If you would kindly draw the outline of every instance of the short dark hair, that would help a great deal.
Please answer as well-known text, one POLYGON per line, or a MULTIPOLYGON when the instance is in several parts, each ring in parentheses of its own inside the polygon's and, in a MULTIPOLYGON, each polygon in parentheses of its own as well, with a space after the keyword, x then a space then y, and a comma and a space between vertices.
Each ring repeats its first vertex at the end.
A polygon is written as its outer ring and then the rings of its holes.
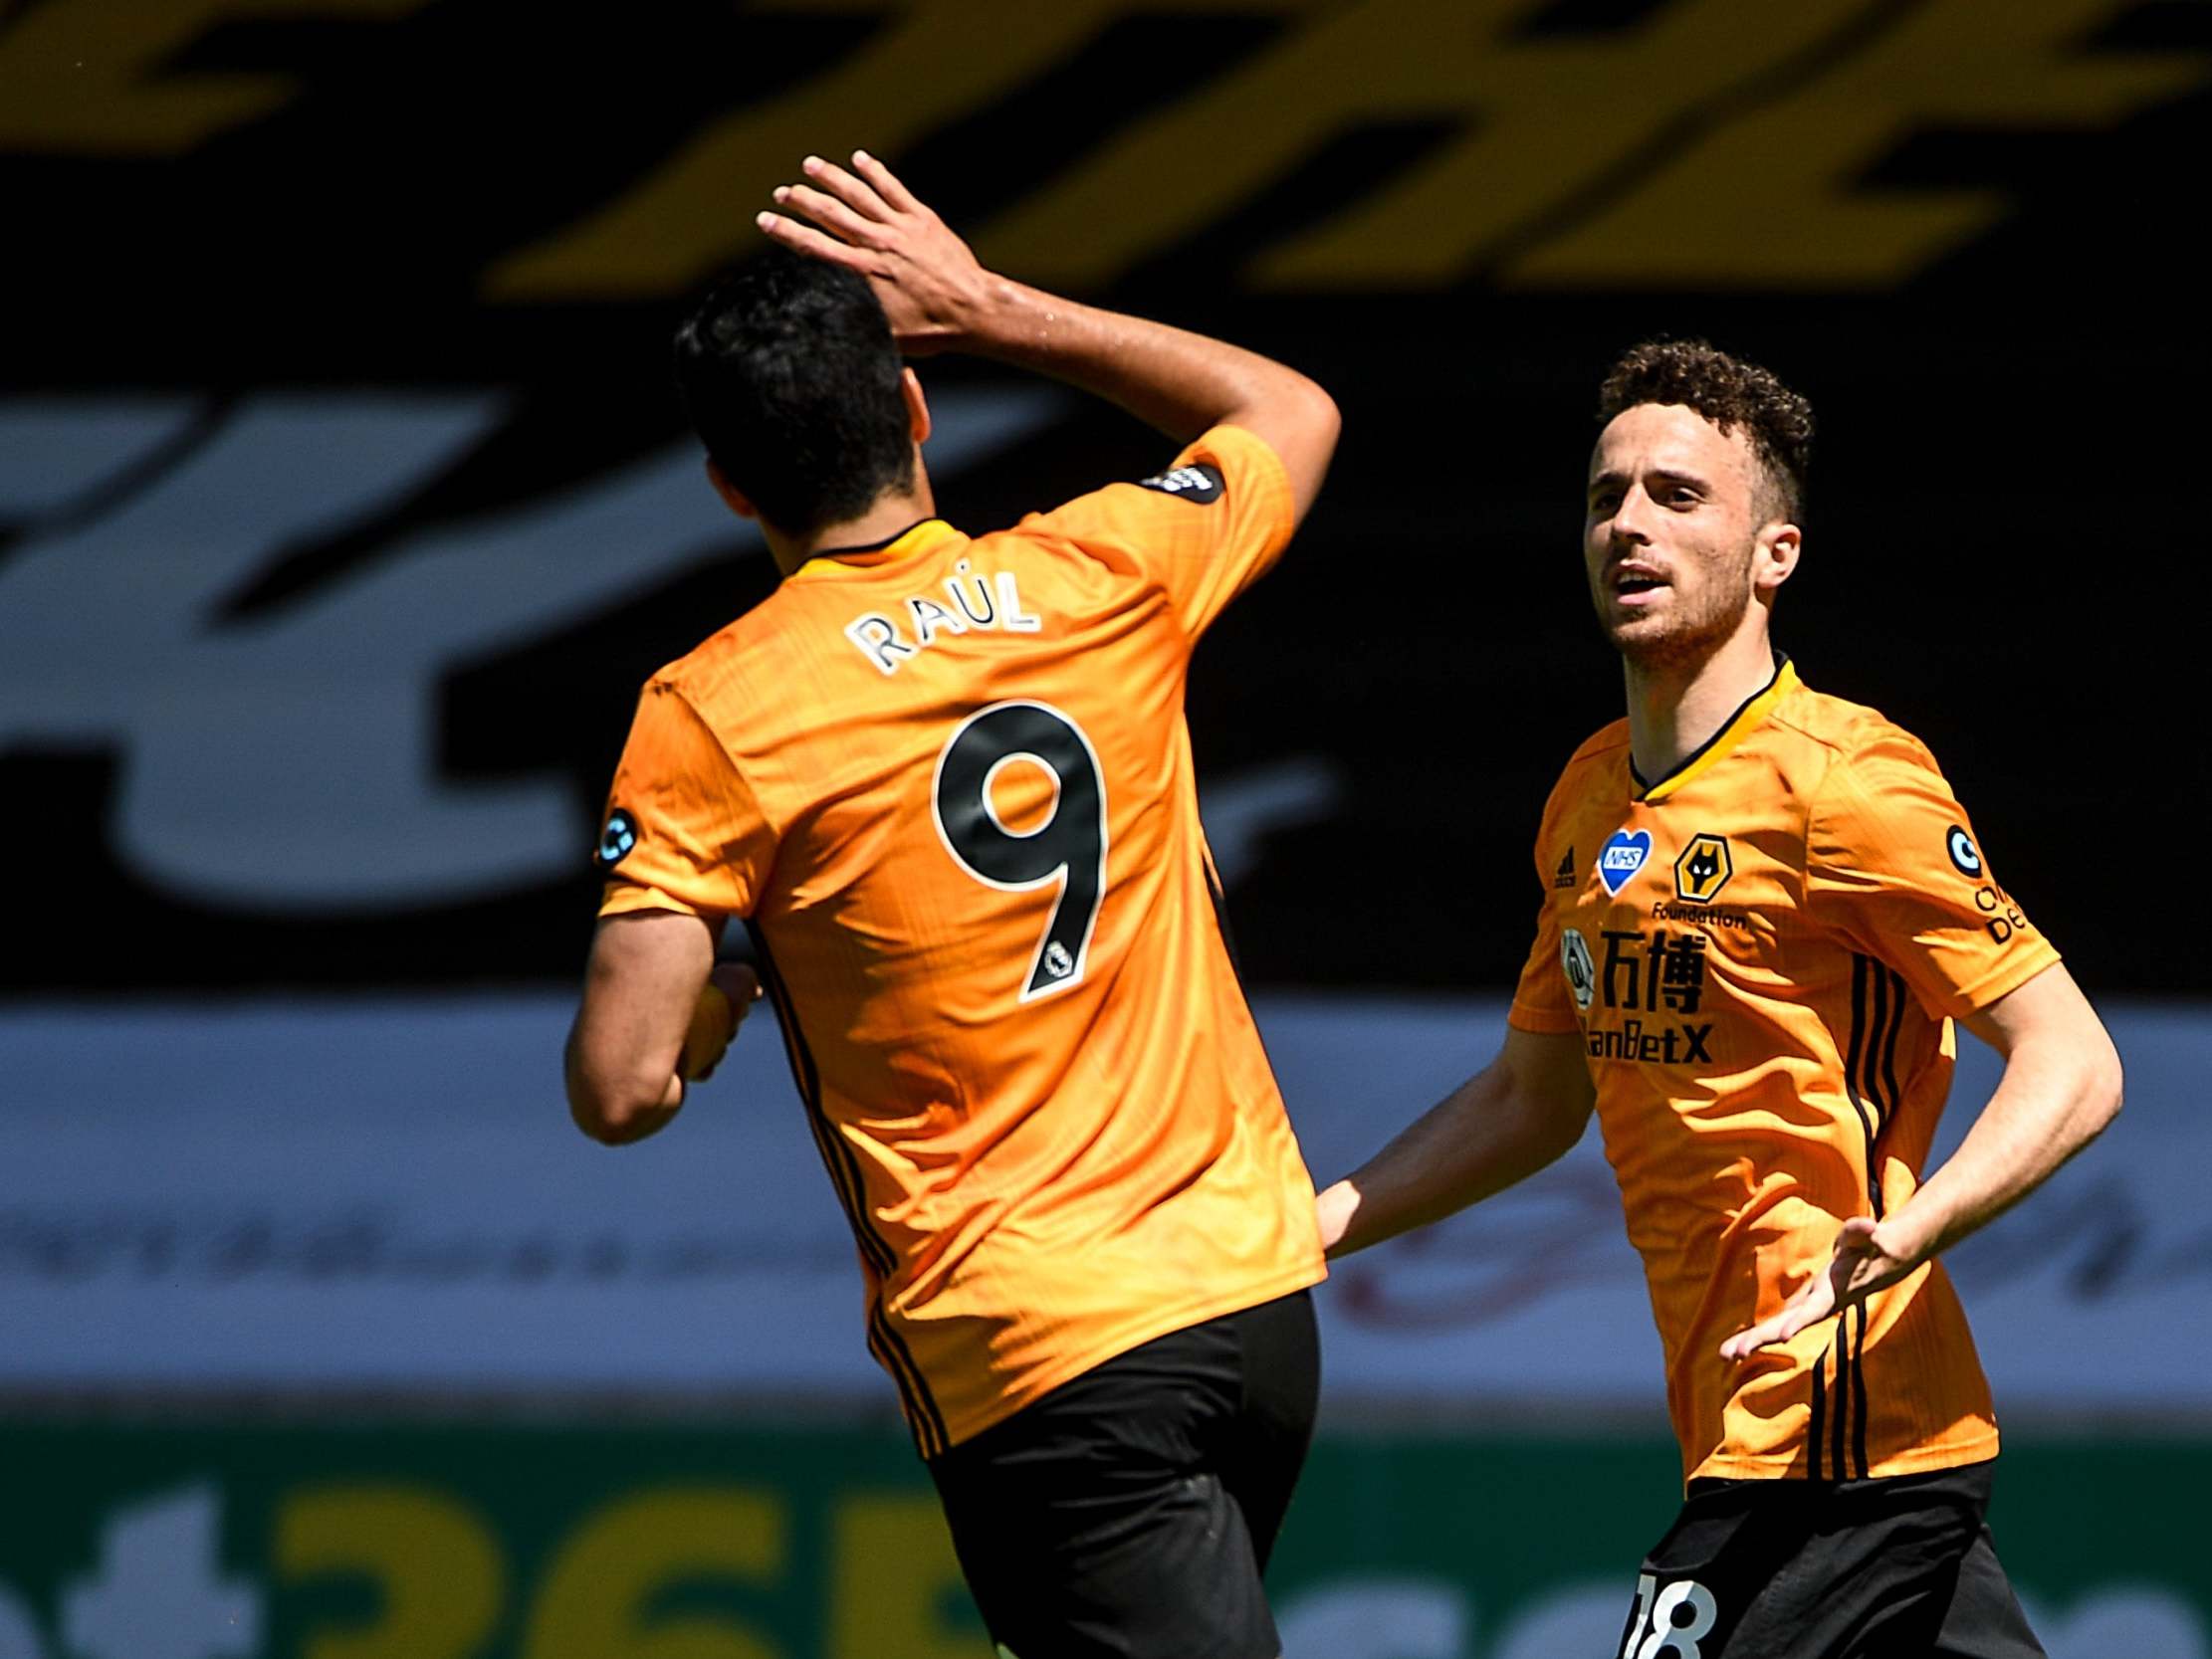
POLYGON ((887 489, 909 487, 913 478, 913 444, 901 387, 901 360, 880 303, 858 273, 773 248, 750 260, 710 290, 674 334, 674 371, 692 423, 721 472, 776 529, 800 535, 864 513, 887 489))
POLYGON ((1599 410, 1601 427, 1629 409, 1646 403, 1687 406, 1727 435, 1740 425, 1763 472, 1779 517, 1796 521, 1803 513, 1814 426, 1811 404, 1762 366, 1729 355, 1701 339, 1654 339, 1633 346, 1614 363, 1601 388, 1599 410))

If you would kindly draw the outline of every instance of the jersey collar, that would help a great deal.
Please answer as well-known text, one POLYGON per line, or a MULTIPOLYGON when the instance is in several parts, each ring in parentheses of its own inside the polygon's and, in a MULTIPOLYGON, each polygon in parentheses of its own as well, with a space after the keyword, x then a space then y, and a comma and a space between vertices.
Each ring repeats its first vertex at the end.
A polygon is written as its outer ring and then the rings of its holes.
POLYGON ((1630 775, 1639 790, 1638 799, 1648 804, 1659 804, 1715 765, 1755 729, 1789 693, 1801 684, 1793 664, 1785 654, 1776 653, 1776 671, 1765 687, 1741 706, 1712 737, 1657 782, 1647 785, 1636 769, 1633 758, 1628 762, 1630 775))
POLYGON ((919 521, 884 541, 860 546, 821 549, 798 568, 788 580, 859 575, 943 546, 950 541, 966 539, 961 532, 942 519, 932 518, 919 521))

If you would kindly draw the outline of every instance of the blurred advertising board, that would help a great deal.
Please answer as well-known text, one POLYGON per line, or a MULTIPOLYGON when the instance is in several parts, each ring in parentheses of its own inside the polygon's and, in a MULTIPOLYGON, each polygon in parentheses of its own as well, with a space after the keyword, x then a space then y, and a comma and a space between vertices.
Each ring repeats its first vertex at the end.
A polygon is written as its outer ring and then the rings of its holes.
MULTIPOLYGON (((848 1230, 819 1169, 771 1022, 745 1032, 721 1071, 661 1138, 618 1150, 589 1143, 567 1124, 557 1072, 568 1003, 537 994, 384 1001, 48 1005, 0 1012, 0 1390, 21 1394, 95 1391, 741 1393, 887 1407, 890 1391, 863 1349, 861 1293, 848 1230)), ((2212 1145, 2197 1081, 2212 1071, 2212 1020, 2183 1007, 2112 1010, 2130 1102, 2111 1132, 2038 1194, 1950 1257, 2002 1408, 2204 1428, 2212 1419, 2212 1227, 2199 1196, 2212 1145)), ((1343 1263, 1320 1295, 1332 1399, 1389 1407, 1609 1413, 1661 1434, 1659 1356, 1638 1262, 1623 1238, 1614 1184, 1592 1134, 1563 1161, 1521 1187, 1444 1224, 1343 1263)), ((1322 1180, 1348 1169, 1490 1055, 1502 1025, 1498 1002, 1271 995, 1255 1004, 1311 1168, 1322 1180)), ((1965 1039, 1945 1135, 1954 1142, 1995 1078, 1994 1056, 1965 1039)))
MULTIPOLYGON (((0 1430, 10 1481, 0 1517, 0 1656, 10 1659, 249 1659, 278 1654, 469 1659, 971 1659, 987 1650, 923 1470, 895 1429, 791 1430, 737 1420, 721 1426, 534 1427, 56 1426, 0 1430)), ((1642 1553, 1671 1517, 1672 1451, 1655 1442, 1323 1432, 1269 1578, 1289 1659, 1596 1659, 1618 1648, 1642 1553)), ((1992 1516, 1998 1542, 2053 1659, 2204 1659, 2212 1650, 2212 1608, 2193 1497, 2212 1476, 2212 1447, 2058 1443, 2009 1452, 1992 1516)))

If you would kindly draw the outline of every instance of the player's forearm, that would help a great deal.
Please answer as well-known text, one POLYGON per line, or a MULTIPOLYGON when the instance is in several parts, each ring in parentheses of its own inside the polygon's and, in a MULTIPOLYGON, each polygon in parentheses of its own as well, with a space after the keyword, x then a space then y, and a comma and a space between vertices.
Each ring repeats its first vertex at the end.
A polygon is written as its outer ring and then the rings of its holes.
POLYGON ((1265 439, 1285 461, 1302 513, 1317 490, 1340 424, 1333 399, 1311 378, 1256 352, 1173 326, 1072 302, 1003 278, 990 276, 955 347, 1054 377, 1110 401, 1181 444, 1224 422, 1241 426, 1265 439))
POLYGON ((573 1032, 564 1054, 564 1078, 571 1117, 580 1132, 609 1146, 632 1143, 658 1133, 674 1119, 684 1102, 685 1084, 673 1069, 658 1077, 650 1070, 596 1063, 573 1032))
MULTIPOLYGON (((704 1068, 685 1064, 690 1027, 713 968, 717 923, 689 913, 638 911, 602 917, 594 935, 581 1001, 564 1050, 563 1068, 570 1113, 580 1131, 607 1144, 625 1144, 659 1132, 676 1115, 686 1095, 682 1074, 703 1075, 704 1068)), ((734 1021, 715 1030, 717 1058, 734 1028, 734 1021)), ((733 1012, 724 1000, 722 1014, 733 1012)))
POLYGON ((1342 1256, 1443 1218, 1526 1178, 1562 1156, 1578 1140, 1587 1114, 1562 1113, 1554 1104, 1519 1087, 1501 1064, 1492 1064, 1413 1124, 1367 1163, 1320 1194, 1317 1200, 1328 1255, 1342 1256))
POLYGON ((2000 1085, 1954 1153, 1909 1200, 1883 1222, 1884 1247, 1913 1261, 1926 1260, 1978 1230, 2037 1188, 2101 1132, 2119 1110, 2122 1086, 2119 1061, 2100 1026, 2093 1033, 2052 1033, 2019 1043, 2009 1055, 2000 1085))

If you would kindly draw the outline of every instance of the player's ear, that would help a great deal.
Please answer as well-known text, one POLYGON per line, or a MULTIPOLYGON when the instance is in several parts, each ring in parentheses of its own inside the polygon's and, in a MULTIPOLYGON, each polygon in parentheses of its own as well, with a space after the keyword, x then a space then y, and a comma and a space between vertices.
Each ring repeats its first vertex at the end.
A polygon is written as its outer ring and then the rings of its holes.
POLYGON ((1795 572, 1802 550, 1802 532, 1798 524, 1774 520, 1761 528, 1755 545, 1753 567, 1754 590, 1762 595, 1770 596, 1795 572))
POLYGON ((916 445, 927 443, 932 431, 931 417, 919 379, 911 367, 902 368, 901 384, 908 415, 911 436, 916 445))
POLYGON ((710 457, 705 465, 709 479, 718 494, 735 514, 749 519, 759 519, 759 511, 747 496, 736 488, 722 471, 716 461, 710 457))

